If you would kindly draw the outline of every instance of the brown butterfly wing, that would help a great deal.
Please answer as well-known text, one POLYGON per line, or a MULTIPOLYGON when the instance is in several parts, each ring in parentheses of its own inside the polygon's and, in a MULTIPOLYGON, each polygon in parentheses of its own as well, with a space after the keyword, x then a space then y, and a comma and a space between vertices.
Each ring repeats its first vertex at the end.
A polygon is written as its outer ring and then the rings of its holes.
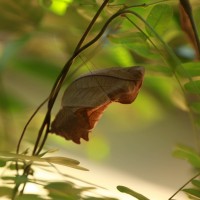
POLYGON ((73 109, 66 107, 64 107, 60 110, 52 124, 52 131, 68 140, 71 140, 78 144, 80 144, 80 139, 82 138, 87 141, 89 140, 89 135, 88 137, 89 132, 93 129, 95 125, 100 118, 104 110, 105 110, 109 103, 103 105, 96 108, 88 108, 80 109, 73 113, 73 109))
POLYGON ((88 133, 92 130, 106 108, 111 102, 120 102, 118 103, 128 104, 132 103, 137 96, 143 80, 144 70, 142 67, 131 67, 129 68, 114 68, 103 70, 87 75, 81 77, 76 80, 68 87, 63 96, 62 103, 62 109, 58 113, 55 119, 52 123, 52 132, 62 136, 68 140, 72 140, 76 143, 80 143, 80 137, 88 141, 88 133))

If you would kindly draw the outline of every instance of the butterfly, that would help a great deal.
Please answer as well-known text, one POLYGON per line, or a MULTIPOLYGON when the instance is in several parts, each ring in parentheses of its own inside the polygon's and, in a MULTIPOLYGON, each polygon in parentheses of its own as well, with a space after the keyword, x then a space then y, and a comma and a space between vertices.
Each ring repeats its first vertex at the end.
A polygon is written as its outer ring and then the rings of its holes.
POLYGON ((134 67, 128 67, 124 68, 118 67, 109 68, 92 72, 93 73, 86 74, 78 78, 71 83, 65 91, 62 100, 62 107, 56 116, 51 125, 51 132, 61 136, 68 140, 71 140, 76 143, 80 145, 80 139, 82 138, 87 141, 89 140, 89 133, 95 126, 98 121, 102 115, 103 111, 113 102, 118 102, 124 104, 129 104, 133 102, 136 98, 138 94, 143 82, 144 72, 144 68, 140 66, 134 67))

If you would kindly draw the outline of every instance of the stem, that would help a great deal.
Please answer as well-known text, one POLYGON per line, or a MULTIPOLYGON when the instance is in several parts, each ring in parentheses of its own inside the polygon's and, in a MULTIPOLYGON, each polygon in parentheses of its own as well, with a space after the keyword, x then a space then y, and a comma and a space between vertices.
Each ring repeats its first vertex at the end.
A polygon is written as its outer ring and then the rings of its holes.
MULTIPOLYGON (((49 128, 50 124, 51 123, 45 124, 47 125, 45 134, 43 138, 42 142, 36 154, 37 156, 39 154, 43 147, 47 138, 49 132, 49 128)), ((50 122, 50 114, 49 117, 48 121, 50 122)))
POLYGON ((79 42, 74 52, 78 51, 82 45, 89 32, 93 26, 95 22, 99 16, 102 11, 109 1, 110 0, 105 0, 102 4, 98 11, 96 13, 92 20, 88 26, 85 32, 79 42))
MULTIPOLYGON (((185 12, 186 12, 189 19, 192 27, 192 31, 194 35, 195 40, 195 44, 192 40, 192 42, 193 43, 195 50, 196 48, 197 58, 200 59, 200 43, 198 33, 195 22, 194 23, 193 13, 192 15, 192 10, 189 0, 180 0, 180 6, 182 6, 185 12)), ((187 31, 188 30, 185 30, 186 34, 188 34, 187 31)), ((183 29, 184 31, 184 28, 183 29)))
MULTIPOLYGON (((48 105, 48 109, 47 113, 40 130, 38 136, 33 152, 33 155, 35 155, 39 154, 43 147, 47 138, 47 136, 49 132, 49 130, 47 129, 43 140, 40 147, 39 148, 37 152, 37 150, 43 131, 46 125, 48 125, 49 128, 50 121, 47 121, 47 118, 49 118, 51 111, 56 99, 59 92, 61 88, 63 82, 68 72, 70 67, 72 64, 74 60, 79 54, 92 45, 96 42, 98 41, 98 40, 103 34, 110 23, 117 17, 123 14, 127 14, 129 13, 133 14, 133 12, 128 10, 126 8, 120 10, 116 13, 111 16, 106 22, 100 31, 96 36, 96 37, 91 40, 91 41, 87 43, 83 46, 78 49, 79 48, 76 48, 73 55, 72 56, 65 65, 63 69, 57 78, 55 83, 51 91, 49 100, 48 105)), ((87 31, 84 33, 83 38, 86 38, 87 35, 85 34, 88 34, 90 29, 91 29, 92 25, 90 26, 88 26, 87 31)), ((84 40, 84 39, 81 38, 80 43, 79 41, 78 45, 81 46, 84 40)), ((100 14, 97 10, 98 15, 97 15, 96 14, 94 18, 97 19, 97 17, 100 14)), ((104 5, 105 1, 102 5, 105 7, 106 4, 105 3, 104 5)), ((101 6, 99 10, 102 11, 102 7, 101 6)), ((92 24, 94 23, 93 21, 92 24)))
POLYGON ((43 131, 46 125, 50 123, 50 119, 49 121, 50 117, 49 118, 50 114, 50 111, 48 110, 42 124, 38 134, 37 141, 36 139, 35 145, 33 150, 32 155, 38 155, 36 153, 38 145, 39 145, 39 142, 42 136, 43 131))
POLYGON ((38 107, 29 119, 24 128, 22 132, 19 140, 17 146, 16 152, 18 155, 20 147, 20 146, 23 138, 25 134, 25 132, 28 126, 34 117, 42 106, 47 102, 48 98, 44 100, 38 107))
MULTIPOLYGON (((34 117, 43 105, 47 102, 48 98, 44 100, 38 107, 29 119, 24 128, 22 132, 19 140, 17 146, 16 152, 18 155, 19 152, 21 143, 24 136, 27 128, 30 123, 34 117)), ((18 161, 16 161, 16 166, 17 176, 18 174, 18 161)))
MULTIPOLYGON (((80 53, 93 44, 101 37, 109 24, 113 19, 120 15, 121 15, 121 13, 117 13, 111 17, 105 24, 99 33, 96 37, 81 48, 74 53, 73 55, 66 64, 61 73, 59 77, 60 77, 60 79, 58 78, 52 90, 51 95, 52 96, 49 101, 47 114, 50 114, 51 111, 61 87, 63 82, 70 67, 73 62, 73 61, 80 53), (62 77, 61 74, 64 74, 62 77), (57 86, 56 84, 57 82, 57 86)), ((42 149, 48 136, 49 130, 46 130, 46 132, 43 140, 40 147, 39 146, 38 152, 37 150, 39 142, 40 139, 45 126, 51 122, 47 123, 46 122, 46 117, 43 122, 42 126, 38 135, 37 141, 36 141, 33 153, 33 155, 38 155, 42 149), (37 151, 37 154, 36 152, 37 151)))
POLYGON ((189 180, 175 192, 168 200, 172 200, 172 198, 178 194, 181 190, 193 180, 199 176, 200 174, 200 172, 197 174, 189 180))
MULTIPOLYGON (((90 42, 82 48, 81 47, 84 41, 92 27, 102 11, 109 1, 110 0, 105 0, 100 7, 90 23, 87 28, 85 32, 81 38, 75 50, 74 51, 73 55, 64 66, 62 71, 61 72, 58 76, 52 88, 50 95, 50 97, 48 98, 43 102, 41 104, 35 111, 30 118, 26 124, 22 132, 19 140, 17 146, 16 153, 19 153, 20 146, 23 138, 25 134, 27 128, 30 123, 39 110, 47 101, 49 98, 48 106, 48 110, 38 133, 38 136, 36 140, 32 154, 33 155, 35 155, 37 149, 44 129, 47 124, 49 128, 49 126, 50 120, 46 120, 49 118, 51 111, 56 99, 61 87, 64 80, 68 72, 71 65, 72 65, 73 61, 77 56, 79 54, 84 50, 97 41, 101 36, 110 22, 106 23, 105 25, 101 31, 94 40, 90 42)), ((48 134, 48 129, 46 129, 46 131, 42 144, 37 153, 39 154, 39 153, 44 145, 45 142, 48 134)), ((16 161, 16 168, 18 172, 18 166, 16 161)), ((112 20, 113 19, 109 20, 112 21, 112 20)))
POLYGON ((90 23, 87 28, 85 32, 81 38, 72 56, 68 61, 63 68, 63 69, 59 75, 58 76, 52 88, 49 99, 48 104, 48 109, 46 115, 39 131, 38 135, 32 154, 35 155, 39 154, 43 147, 47 138, 49 132, 50 120, 51 111, 52 109, 59 92, 67 74, 74 60, 77 56, 78 54, 84 50, 80 51, 81 46, 95 22, 102 11, 109 1, 110 0, 105 0, 100 7, 90 23), (39 149, 38 148, 39 143, 41 139, 45 126, 47 126, 46 130, 45 135, 39 149))
POLYGON ((149 3, 144 3, 131 6, 127 6, 124 8, 128 9, 138 7, 146 7, 161 3, 169 1, 172 1, 170 0, 160 0, 155 2, 149 3))

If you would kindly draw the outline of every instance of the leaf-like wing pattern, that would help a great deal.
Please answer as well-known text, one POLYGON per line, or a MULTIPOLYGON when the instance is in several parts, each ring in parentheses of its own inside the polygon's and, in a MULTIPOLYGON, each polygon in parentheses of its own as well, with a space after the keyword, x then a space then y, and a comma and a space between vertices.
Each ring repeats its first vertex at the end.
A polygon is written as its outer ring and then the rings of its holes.
POLYGON ((90 73, 80 77, 73 82, 65 91, 62 100, 62 107, 52 123, 52 127, 51 132, 61 136, 68 140, 71 140, 79 144, 82 137, 85 141, 89 141, 88 134, 94 127, 100 118, 103 112, 111 102, 118 102, 124 104, 129 104, 133 102, 136 98, 143 81, 144 71, 144 67, 135 67, 121 68, 115 67, 90 73))

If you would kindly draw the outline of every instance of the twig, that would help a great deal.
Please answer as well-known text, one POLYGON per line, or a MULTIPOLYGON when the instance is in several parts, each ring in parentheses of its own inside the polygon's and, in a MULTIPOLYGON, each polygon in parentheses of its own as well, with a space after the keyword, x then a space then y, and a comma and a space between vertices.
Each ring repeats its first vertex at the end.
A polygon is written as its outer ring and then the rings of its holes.
POLYGON ((172 198, 178 194, 181 190, 193 180, 199 176, 200 176, 200 172, 197 174, 186 182, 186 183, 177 190, 168 200, 172 200, 172 198))
POLYGON ((87 28, 85 32, 79 42, 72 56, 68 61, 63 68, 63 69, 59 75, 58 76, 52 88, 49 99, 48 104, 48 109, 46 115, 39 131, 37 139, 35 143, 34 149, 32 154, 35 155, 39 154, 43 147, 47 138, 49 132, 50 120, 51 111, 55 102, 55 101, 63 83, 68 72, 70 67, 72 64, 74 60, 81 51, 80 52, 80 48, 88 34, 95 22, 105 6, 106 6, 109 1, 110 0, 105 0, 100 7, 90 23, 87 28), (38 148, 39 143, 43 133, 45 127, 46 127, 46 131, 42 142, 41 143, 40 147, 38 148))

